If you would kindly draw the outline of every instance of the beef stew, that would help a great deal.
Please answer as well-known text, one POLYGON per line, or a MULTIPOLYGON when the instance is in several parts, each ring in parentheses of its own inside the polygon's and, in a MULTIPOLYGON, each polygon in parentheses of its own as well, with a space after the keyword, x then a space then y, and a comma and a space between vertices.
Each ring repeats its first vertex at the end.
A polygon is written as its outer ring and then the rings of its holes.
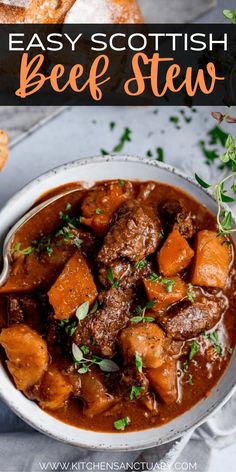
MULTIPOLYGON (((235 345, 235 295, 236 281, 234 244, 230 238, 218 235, 215 217, 202 205, 177 188, 156 182, 138 182, 118 180, 99 182, 91 187, 73 182, 63 187, 79 189, 72 194, 61 198, 44 209, 18 231, 12 246, 12 261, 10 275, 5 285, 0 288, 0 339, 3 360, 16 387, 48 413, 62 421, 84 429, 107 432, 133 431, 156 427, 173 419, 207 397, 226 369, 235 345)), ((42 196, 40 202, 62 191, 61 187, 42 196)))

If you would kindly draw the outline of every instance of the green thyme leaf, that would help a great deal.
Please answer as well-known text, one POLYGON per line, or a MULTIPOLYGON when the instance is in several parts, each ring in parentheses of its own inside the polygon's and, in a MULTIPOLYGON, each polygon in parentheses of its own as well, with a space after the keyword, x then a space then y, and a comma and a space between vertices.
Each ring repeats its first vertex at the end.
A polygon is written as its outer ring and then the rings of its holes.
POLYGON ((132 386, 130 394, 130 398, 131 400, 138 399, 140 396, 141 392, 144 388, 141 386, 132 386))
POLYGON ((75 314, 79 321, 81 321, 88 315, 89 311, 89 303, 90 302, 86 301, 78 307, 75 314))
POLYGON ((141 356, 136 352, 135 353, 134 357, 135 361, 135 365, 137 369, 140 373, 142 372, 143 364, 141 356))
POLYGON ((202 179, 195 173, 195 178, 199 185, 200 185, 204 188, 206 189, 211 187, 212 186, 207 183, 202 179))
POLYGON ((189 359, 192 360, 194 356, 198 353, 199 349, 198 343, 194 340, 193 340, 191 344, 189 355, 189 359))
POLYGON ((189 385, 193 385, 192 374, 189 374, 187 382, 189 385))
POLYGON ((130 424, 130 419, 127 415, 126 417, 116 420, 113 424, 115 429, 118 430, 124 431, 126 427, 130 424))
POLYGON ((109 359, 104 359, 99 362, 98 363, 99 368, 103 371, 106 372, 114 372, 119 371, 119 366, 113 361, 109 359))
POLYGON ((139 261, 134 264, 135 269, 144 269, 146 266, 147 262, 145 258, 143 258, 143 259, 139 261))
POLYGON ((187 297, 189 301, 193 304, 195 300, 194 292, 193 289, 193 285, 190 283, 188 283, 187 290, 187 297))

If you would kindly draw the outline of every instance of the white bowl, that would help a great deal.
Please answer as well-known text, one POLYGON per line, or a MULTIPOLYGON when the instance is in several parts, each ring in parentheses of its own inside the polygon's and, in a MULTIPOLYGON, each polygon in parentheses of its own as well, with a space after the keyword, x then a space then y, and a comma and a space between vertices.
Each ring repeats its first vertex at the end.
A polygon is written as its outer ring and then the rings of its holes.
MULTIPOLYGON (((116 433, 105 433, 83 430, 66 424, 57 420, 40 409, 37 404, 29 400, 15 388, 4 367, 0 365, 0 395, 12 410, 23 420, 38 430, 54 438, 69 444, 93 449, 120 450, 137 450, 157 446, 175 439, 204 422, 211 415, 226 402, 235 390, 236 368, 236 355, 233 355, 229 367, 208 398, 201 401, 190 410, 165 425, 138 432, 116 433)), ((167 165, 150 160, 135 157, 123 156, 105 156, 80 160, 64 165, 46 173, 30 183, 21 190, 12 198, 8 202, 0 212, 0 243, 9 229, 31 206, 40 195, 50 189, 69 182, 82 181, 96 181, 108 179, 126 179, 155 180, 179 187, 190 194, 212 212, 216 212, 216 206, 214 201, 207 191, 203 190, 192 180, 181 172, 167 165)))

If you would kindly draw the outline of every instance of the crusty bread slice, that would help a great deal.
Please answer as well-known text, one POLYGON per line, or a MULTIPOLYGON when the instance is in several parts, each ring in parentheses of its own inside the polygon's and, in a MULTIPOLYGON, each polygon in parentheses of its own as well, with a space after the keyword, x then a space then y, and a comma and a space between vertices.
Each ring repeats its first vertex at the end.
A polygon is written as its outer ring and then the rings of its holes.
POLYGON ((5 0, 0 0, 0 23, 30 23, 34 24, 39 23, 125 23, 139 23, 143 22, 140 10, 135 0, 29 0, 25 7, 19 6, 23 3, 19 0, 13 0, 11 5, 5 0))

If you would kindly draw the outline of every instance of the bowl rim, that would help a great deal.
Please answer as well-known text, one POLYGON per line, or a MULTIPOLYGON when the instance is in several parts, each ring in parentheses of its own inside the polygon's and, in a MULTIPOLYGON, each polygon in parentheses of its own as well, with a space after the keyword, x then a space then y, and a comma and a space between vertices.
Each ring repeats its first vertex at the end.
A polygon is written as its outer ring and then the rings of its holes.
MULTIPOLYGON (((39 425, 36 419, 29 418, 26 413, 22 413, 21 408, 13 405, 7 395, 2 391, 0 385, 0 397, 19 418, 38 431, 46 435, 63 443, 77 447, 85 448, 89 450, 100 451, 136 451, 156 447, 162 444, 188 436, 189 438, 193 431, 218 411, 231 397, 236 390, 236 380, 232 387, 223 399, 213 405, 192 426, 185 425, 177 432, 167 440, 153 439, 147 446, 140 443, 133 446, 128 444, 129 435, 136 433, 134 432, 125 432, 127 443, 119 446, 107 445, 104 444, 95 446, 86 444, 82 441, 69 439, 67 435, 55 432, 49 431, 47 426, 39 425)), ((104 156, 99 155, 71 161, 48 170, 37 177, 31 180, 6 201, 0 211, 0 219, 3 213, 14 205, 14 202, 26 192, 45 180, 58 173, 60 174, 69 169, 75 167, 85 166, 94 163, 104 163, 114 161, 125 163, 126 162, 136 162, 163 169, 175 175, 184 181, 188 182, 200 190, 215 203, 215 201, 209 189, 201 187, 191 176, 171 165, 166 163, 137 156, 126 154, 111 154, 104 156)), ((89 431, 76 427, 80 432, 89 431)), ((43 412, 45 417, 50 416, 47 412, 43 412)), ((155 431, 158 427, 146 429, 155 431)), ((114 433, 104 433, 112 437, 114 433)), ((236 221, 232 211, 234 224, 236 221)), ((53 417, 57 422, 64 423, 53 417)), ((15 390, 17 390, 13 382, 11 381, 15 390)), ((180 186, 176 187, 185 192, 180 186)), ((97 435, 102 434, 99 432, 95 432, 97 435)), ((183 416, 185 412, 177 417, 183 416)), ((68 426, 75 428, 72 424, 68 426)), ((23 396, 23 392, 18 392, 23 396)), ((168 423, 173 423, 175 419, 168 423)), ((141 430, 144 434, 146 430, 141 430)), ((223 205, 228 208, 227 204, 223 205)), ((139 179, 133 179, 134 181, 139 179)))

